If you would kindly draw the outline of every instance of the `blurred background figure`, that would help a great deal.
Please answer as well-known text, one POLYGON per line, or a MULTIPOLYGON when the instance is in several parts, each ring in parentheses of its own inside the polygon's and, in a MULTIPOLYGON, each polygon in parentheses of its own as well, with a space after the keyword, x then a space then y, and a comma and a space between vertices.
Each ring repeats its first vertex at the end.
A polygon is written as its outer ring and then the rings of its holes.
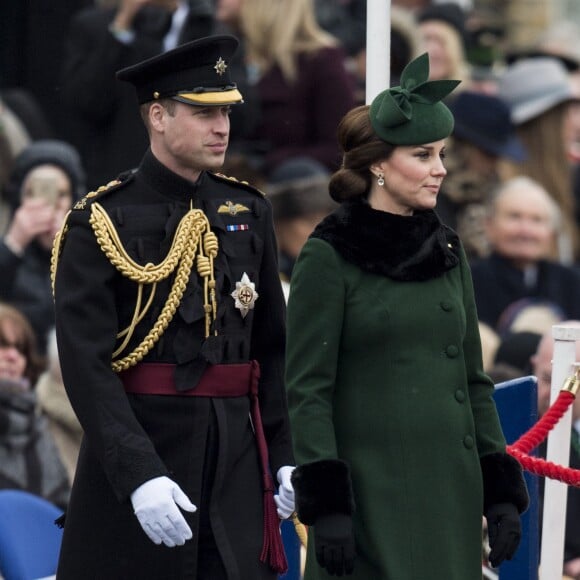
POLYGON ((527 151, 526 159, 518 163, 504 163, 506 174, 513 175, 524 174, 539 182, 554 199, 561 212, 561 232, 552 251, 552 257, 566 264, 577 262, 579 257, 578 223, 575 219, 575 202, 573 192, 572 168, 567 151, 566 128, 570 105, 576 99, 569 77, 563 64, 555 58, 538 57, 519 60, 505 70, 499 81, 498 94, 510 107, 512 122, 517 126, 517 132, 527 151))
POLYGON ((43 364, 36 350, 35 337, 28 321, 16 308, 0 303, 0 489, 21 489, 43 497, 62 508, 67 506, 70 489, 68 477, 44 418, 37 413, 35 386, 43 364))
POLYGON ((96 6, 77 12, 71 20, 66 39, 62 72, 61 100, 67 109, 65 136, 79 150, 87 172, 87 187, 92 190, 112 180, 121 172, 138 164, 148 145, 148 136, 140 118, 132 86, 116 81, 115 72, 188 41, 211 34, 214 28, 213 3, 209 0, 119 0, 111 7, 96 6))
POLYGON ((38 410, 46 420, 49 431, 55 443, 71 484, 73 480, 83 433, 81 426, 72 408, 64 387, 58 355, 55 330, 49 332, 46 369, 38 379, 36 389, 38 410))
POLYGON ((423 46, 429 54, 430 66, 430 79, 435 80, 452 78, 463 81, 454 92, 451 99, 455 98, 460 92, 468 88, 470 76, 470 66, 466 54, 466 31, 465 27, 466 11, 455 2, 445 2, 443 3, 431 3, 417 13, 418 27, 423 46))
POLYGON ((511 306, 525 298, 553 303, 566 319, 580 317, 580 274, 575 270, 550 259, 550 248, 558 227, 559 211, 554 201, 540 184, 528 177, 521 176, 509 180, 500 186, 490 200, 486 228, 491 247, 491 254, 487 257, 474 261, 471 267, 479 320, 497 331, 501 326, 501 320, 511 306))
POLYGON ((330 198, 328 187, 330 175, 323 167, 306 159, 298 159, 293 163, 289 163, 279 170, 273 173, 267 189, 268 197, 272 204, 276 237, 278 244, 280 274, 287 299, 294 264, 304 244, 318 223, 339 205, 330 198))
POLYGON ((73 202, 85 193, 85 176, 78 152, 68 143, 56 140, 38 140, 26 147, 15 160, 10 178, 4 192, 10 206, 11 216, 5 235, 0 239, 0 299, 17 307, 32 324, 40 352, 45 354, 47 333, 54 325, 53 299, 50 278, 50 260, 53 240, 73 202))
MULTIPOLYGON (((564 573, 574 580, 580 579, 580 488, 568 485, 564 551, 564 573)), ((541 337, 537 350, 531 358, 533 373, 537 378, 538 392, 538 411, 541 416, 549 409, 550 403, 552 372, 553 366, 552 362, 554 351, 554 340, 552 336, 552 328, 541 337)), ((578 399, 574 403, 572 414, 573 423, 572 427, 569 466, 574 469, 580 469, 580 403, 578 399)), ((568 320, 557 323, 560 326, 580 326, 580 320, 568 320)), ((539 456, 546 458, 546 442, 539 447, 539 456)), ((580 342, 576 342, 576 362, 580 361, 580 342)), ((540 496, 543 497, 544 479, 540 477, 540 496)), ((540 518, 542 515, 542 509, 540 509, 540 518)))
POLYGON ((448 140, 446 162, 447 175, 445 179, 437 201, 437 211, 443 222, 456 230, 462 241, 469 260, 486 256, 490 251, 485 225, 486 209, 493 190, 500 184, 501 176, 500 159, 509 159, 519 162, 525 160, 526 152, 511 122, 509 107, 497 96, 468 91, 460 92, 450 105, 455 121, 452 137, 448 140))
POLYGON ((341 118, 355 103, 354 80, 346 68, 346 53, 339 40, 328 33, 317 23, 312 0, 240 0, 237 23, 232 24, 233 16, 229 17, 230 26, 239 29, 245 58, 246 83, 252 91, 244 96, 250 102, 256 98, 260 106, 255 126, 243 134, 232 131, 229 158, 240 155, 254 168, 262 172, 267 179, 272 171, 296 157, 307 157, 323 165, 329 170, 337 168, 340 160, 334 133, 341 118))

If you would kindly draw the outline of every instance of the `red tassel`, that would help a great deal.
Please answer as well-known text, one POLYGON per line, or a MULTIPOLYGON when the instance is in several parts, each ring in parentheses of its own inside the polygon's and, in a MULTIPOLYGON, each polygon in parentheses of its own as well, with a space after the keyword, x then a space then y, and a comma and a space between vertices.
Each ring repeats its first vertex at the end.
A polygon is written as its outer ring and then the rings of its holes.
POLYGON ((272 570, 278 574, 284 574, 288 571, 288 566, 280 530, 280 522, 273 497, 273 489, 267 489, 264 493, 264 535, 262 551, 260 555, 260 562, 267 562, 272 570))
POLYGON ((261 465, 264 491, 263 500, 264 521, 263 526, 263 545, 260 557, 261 562, 268 563, 272 570, 279 574, 283 574, 288 570, 288 566, 280 530, 280 524, 274 500, 274 486, 268 463, 268 451, 264 434, 258 399, 258 383, 260 375, 260 369, 257 361, 252 361, 253 370, 251 378, 252 382, 251 386, 252 404, 251 412, 253 420, 261 465))

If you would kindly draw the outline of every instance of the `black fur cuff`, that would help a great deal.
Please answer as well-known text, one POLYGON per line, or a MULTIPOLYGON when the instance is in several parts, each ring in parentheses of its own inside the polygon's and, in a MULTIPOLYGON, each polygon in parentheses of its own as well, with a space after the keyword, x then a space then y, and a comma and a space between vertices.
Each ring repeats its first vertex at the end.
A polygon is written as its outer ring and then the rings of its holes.
POLYGON ((348 515, 352 515, 354 511, 354 500, 349 467, 347 463, 341 460, 322 460, 298 466, 293 472, 291 479, 294 489, 297 514, 300 521, 306 525, 313 525, 318 517, 331 514, 340 513, 348 515))
POLYGON ((524 512, 529 504, 529 497, 521 466, 517 460, 506 453, 493 453, 480 459, 483 478, 484 494, 484 514, 491 505, 502 503, 511 503, 515 505, 520 513, 524 512))

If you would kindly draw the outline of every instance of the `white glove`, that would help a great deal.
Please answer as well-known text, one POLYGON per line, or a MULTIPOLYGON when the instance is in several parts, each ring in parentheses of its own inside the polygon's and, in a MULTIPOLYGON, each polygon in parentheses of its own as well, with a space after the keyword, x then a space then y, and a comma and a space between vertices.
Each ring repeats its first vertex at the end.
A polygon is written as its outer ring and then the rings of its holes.
POLYGON ((192 537, 192 532, 183 515, 177 506, 188 512, 194 512, 198 509, 189 499, 177 484, 166 476, 160 476, 147 481, 132 492, 131 497, 134 512, 147 536, 157 545, 164 544, 169 547, 183 544, 192 537))
POLYGON ((293 466, 282 466, 277 473, 277 478, 279 485, 278 494, 274 496, 274 500, 277 506, 277 512, 280 519, 286 519, 290 517, 295 510, 295 505, 294 490, 291 481, 291 475, 295 467, 293 466))

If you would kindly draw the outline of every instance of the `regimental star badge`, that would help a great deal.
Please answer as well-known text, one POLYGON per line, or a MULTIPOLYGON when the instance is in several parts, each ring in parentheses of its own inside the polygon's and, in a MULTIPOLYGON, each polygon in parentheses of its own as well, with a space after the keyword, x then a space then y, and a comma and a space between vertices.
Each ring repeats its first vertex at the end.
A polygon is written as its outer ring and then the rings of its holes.
POLYGON ((247 274, 244 272, 240 281, 236 282, 236 289, 231 294, 235 301, 235 307, 239 309, 243 318, 245 318, 249 311, 254 308, 255 302, 259 296, 255 289, 255 284, 251 282, 247 274))
POLYGON ((224 74, 227 68, 227 65, 225 61, 220 57, 216 62, 215 66, 214 64, 214 69, 216 70, 217 74, 221 76, 222 75, 224 74))

